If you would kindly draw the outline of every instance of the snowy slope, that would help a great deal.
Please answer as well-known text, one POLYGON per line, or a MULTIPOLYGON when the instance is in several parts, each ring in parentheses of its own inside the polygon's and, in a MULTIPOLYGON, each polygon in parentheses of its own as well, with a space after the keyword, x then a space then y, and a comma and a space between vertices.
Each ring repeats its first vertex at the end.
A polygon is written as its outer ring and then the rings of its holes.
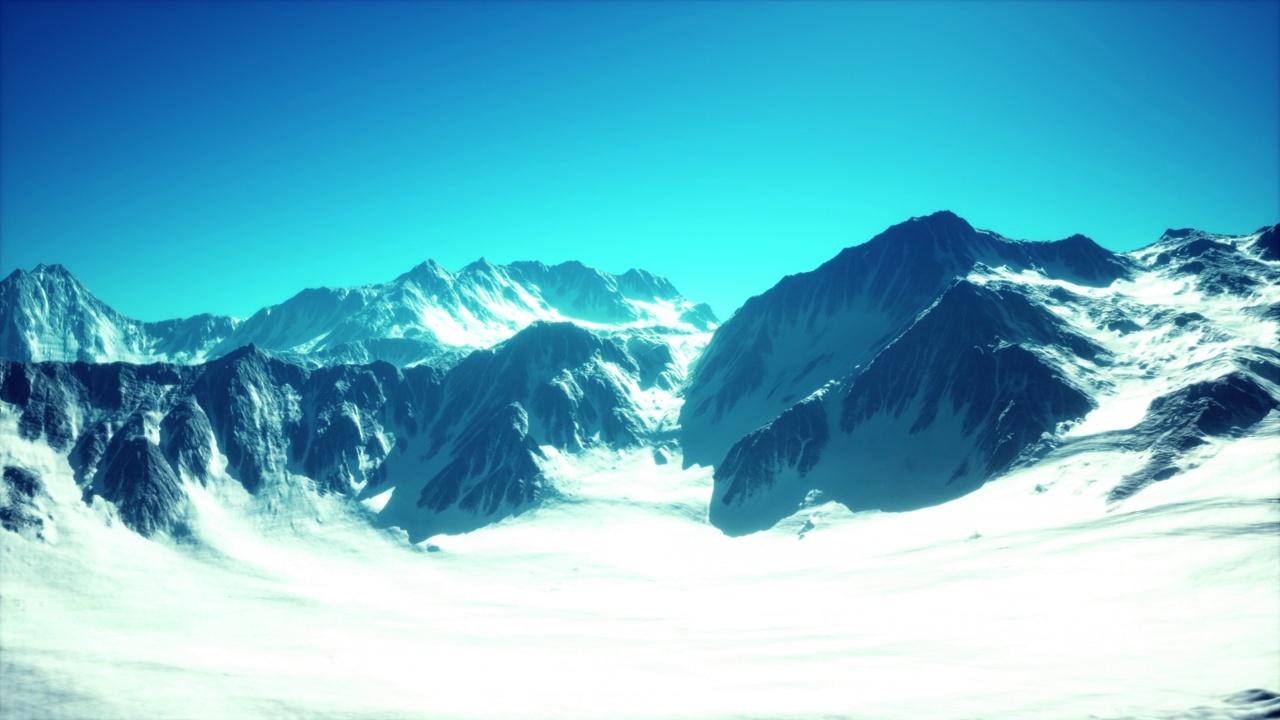
POLYGON ((718 322, 708 306, 685 300, 667 280, 635 268, 617 277, 575 262, 552 266, 526 261, 498 267, 482 259, 453 274, 429 260, 388 283, 350 288, 316 288, 303 291, 283 303, 263 309, 244 321, 208 315, 148 324, 125 317, 98 300, 62 266, 40 266, 32 272, 17 271, 0 283, 0 356, 16 360, 198 363, 252 345, 306 365, 362 364, 382 360, 402 367, 422 363, 452 365, 472 350, 494 346, 535 321, 570 321, 602 333, 648 331, 691 334, 713 330, 718 322))
POLYGON ((84 504, 61 454, 18 438, 11 419, 1 426, 0 463, 32 468, 43 480, 33 504, 58 508, 57 528, 43 540, 1 531, 0 711, 7 717, 160 720, 241 717, 631 718, 858 717, 912 720, 939 716, 1071 720, 1084 717, 1238 720, 1275 714, 1280 656, 1280 559, 1275 552, 1277 463, 1268 437, 1221 440, 1198 468, 1113 507, 1106 490, 1135 460, 1098 447, 1015 473, 956 501, 908 513, 849 513, 837 504, 818 505, 770 532, 729 539, 703 520, 711 479, 706 469, 654 464, 649 449, 589 452, 571 460, 551 451, 544 469, 572 501, 538 508, 481 531, 405 545, 403 535, 377 531, 347 497, 312 496, 286 516, 269 513, 233 484, 194 489, 188 535, 146 540, 116 522, 105 503, 84 504))

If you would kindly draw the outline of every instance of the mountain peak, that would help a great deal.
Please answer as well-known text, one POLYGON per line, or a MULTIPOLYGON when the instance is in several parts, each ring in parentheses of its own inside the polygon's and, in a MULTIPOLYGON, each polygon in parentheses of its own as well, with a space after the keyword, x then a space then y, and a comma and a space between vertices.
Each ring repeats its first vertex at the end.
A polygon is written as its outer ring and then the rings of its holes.
POLYGON ((911 221, 948 222, 962 222, 968 224, 965 220, 952 211, 944 209, 925 215, 912 217, 911 221))
POLYGON ((950 210, 941 210, 928 215, 913 217, 907 223, 919 223, 935 229, 953 230, 967 233, 971 233, 975 231, 971 224, 950 210))
POLYGON ((1181 239, 1186 238, 1199 231, 1191 228, 1171 229, 1166 229, 1162 236, 1162 239, 1181 239))
POLYGON ((16 269, 5 279, 10 280, 16 280, 21 278, 30 277, 37 282, 46 282, 50 281, 66 283, 76 286, 82 286, 79 280, 64 266, 60 264, 42 264, 37 265, 30 271, 16 269))
POLYGON ((465 266, 461 272, 466 273, 492 273, 497 267, 484 257, 480 258, 465 266))
POLYGON ((452 279, 453 274, 432 259, 428 259, 396 278, 397 281, 406 280, 411 280, 419 282, 428 282, 452 279))
POLYGON ((933 246, 947 254, 968 245, 980 234, 967 221, 950 211, 943 210, 928 215, 918 216, 892 226, 873 238, 868 244, 889 242, 894 243, 907 243, 913 246, 933 246))
POLYGON ((651 301, 655 299, 673 299, 679 295, 677 289, 665 278, 637 268, 632 268, 617 277, 620 288, 630 297, 651 301))
POLYGON ((60 264, 45 264, 41 263, 36 266, 31 273, 36 274, 47 274, 62 277, 74 278, 74 277, 66 267, 60 264))

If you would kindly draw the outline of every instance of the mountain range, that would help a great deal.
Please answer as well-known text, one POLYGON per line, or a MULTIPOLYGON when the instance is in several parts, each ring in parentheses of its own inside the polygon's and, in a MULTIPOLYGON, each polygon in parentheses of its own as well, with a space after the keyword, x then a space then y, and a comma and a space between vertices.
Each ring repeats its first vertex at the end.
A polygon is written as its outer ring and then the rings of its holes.
POLYGON ((0 356, 20 361, 67 361, 195 364, 223 356, 249 344, 308 366, 386 361, 401 367, 424 363, 448 366, 475 349, 492 346, 535 321, 568 321, 596 330, 666 329, 676 332, 701 332, 713 329, 718 321, 708 306, 686 301, 667 280, 637 269, 615 276, 572 261, 551 267, 537 262, 518 262, 499 267, 482 259, 454 273, 429 260, 387 283, 348 288, 311 288, 243 320, 210 314, 159 322, 142 322, 123 316, 94 296, 61 265, 41 265, 30 271, 17 270, 0 282, 0 356))
POLYGON ((201 522, 197 488, 235 486, 267 512, 287 514, 300 495, 343 496, 380 527, 403 529, 411 542, 474 529, 549 503, 575 502, 550 467, 593 449, 648 448, 656 462, 715 468, 705 518, 729 536, 765 530, 808 508, 834 501, 852 510, 908 511, 954 500, 1003 475, 1101 446, 1132 459, 1130 472, 1101 479, 1116 504, 1195 465, 1232 439, 1248 436, 1280 405, 1280 243, 1275 225, 1241 237, 1175 229, 1134 253, 1112 253, 1082 235, 1051 242, 1014 241, 941 211, 905 222, 753 297, 721 326, 708 307, 686 300, 665 279, 637 269, 615 276, 575 263, 475 263, 454 274, 429 261, 385 284, 308 290, 243 320, 207 315, 155 323, 130 320, 101 302, 60 265, 15 272, 0 283, 0 425, 6 433, 1 519, 7 529, 40 536, 56 525, 57 507, 29 447, 61 459, 81 499, 144 535, 190 536, 201 522))

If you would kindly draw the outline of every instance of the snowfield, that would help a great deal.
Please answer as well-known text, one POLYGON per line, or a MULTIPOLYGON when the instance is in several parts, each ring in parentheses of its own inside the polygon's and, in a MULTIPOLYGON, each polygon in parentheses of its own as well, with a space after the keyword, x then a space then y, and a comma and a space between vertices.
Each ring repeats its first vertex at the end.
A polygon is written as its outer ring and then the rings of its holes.
MULTIPOLYGON (((0 532, 3 584, 0 596, 0 714, 7 718, 563 718, 567 717, 1234 718, 1277 709, 1277 701, 1238 692, 1280 686, 1280 513, 1274 413, 1257 436, 1205 449, 1199 467, 1110 508, 1104 493, 1136 460, 1118 453, 1086 453, 1005 477, 955 502, 907 514, 854 513, 822 503, 770 531, 732 540, 705 523, 710 471, 654 464, 651 451, 590 453, 572 463, 553 455, 546 465, 567 492, 566 502, 531 511, 476 532, 407 545, 401 533, 373 530, 362 506, 348 499, 280 498, 269 504, 223 487, 190 520, 191 536, 151 542, 104 518, 109 509, 59 502, 57 538, 44 543, 0 532)), ((59 460, 6 431, 4 449, 52 472, 59 460)), ((78 494, 71 476, 47 474, 54 495, 78 494)))

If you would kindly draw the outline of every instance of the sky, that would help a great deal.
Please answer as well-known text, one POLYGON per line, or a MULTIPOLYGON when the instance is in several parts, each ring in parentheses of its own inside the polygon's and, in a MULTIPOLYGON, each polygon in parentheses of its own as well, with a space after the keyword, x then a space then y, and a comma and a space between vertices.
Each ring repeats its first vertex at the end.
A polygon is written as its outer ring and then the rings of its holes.
POLYGON ((307 287, 383 283, 429 257, 456 271, 473 260, 577 260, 615 274, 637 266, 668 277, 688 298, 709 302, 722 318, 787 274, 802 272, 910 217, 949 208, 977 226, 1019 239, 1050 240, 1080 232, 1117 251, 1147 245, 1172 226, 1243 235, 1280 219, 1280 2, 814 2, 135 2, 0 2, 0 276, 41 263, 66 265, 102 300, 135 319, 154 320, 210 312, 246 317, 307 287))

